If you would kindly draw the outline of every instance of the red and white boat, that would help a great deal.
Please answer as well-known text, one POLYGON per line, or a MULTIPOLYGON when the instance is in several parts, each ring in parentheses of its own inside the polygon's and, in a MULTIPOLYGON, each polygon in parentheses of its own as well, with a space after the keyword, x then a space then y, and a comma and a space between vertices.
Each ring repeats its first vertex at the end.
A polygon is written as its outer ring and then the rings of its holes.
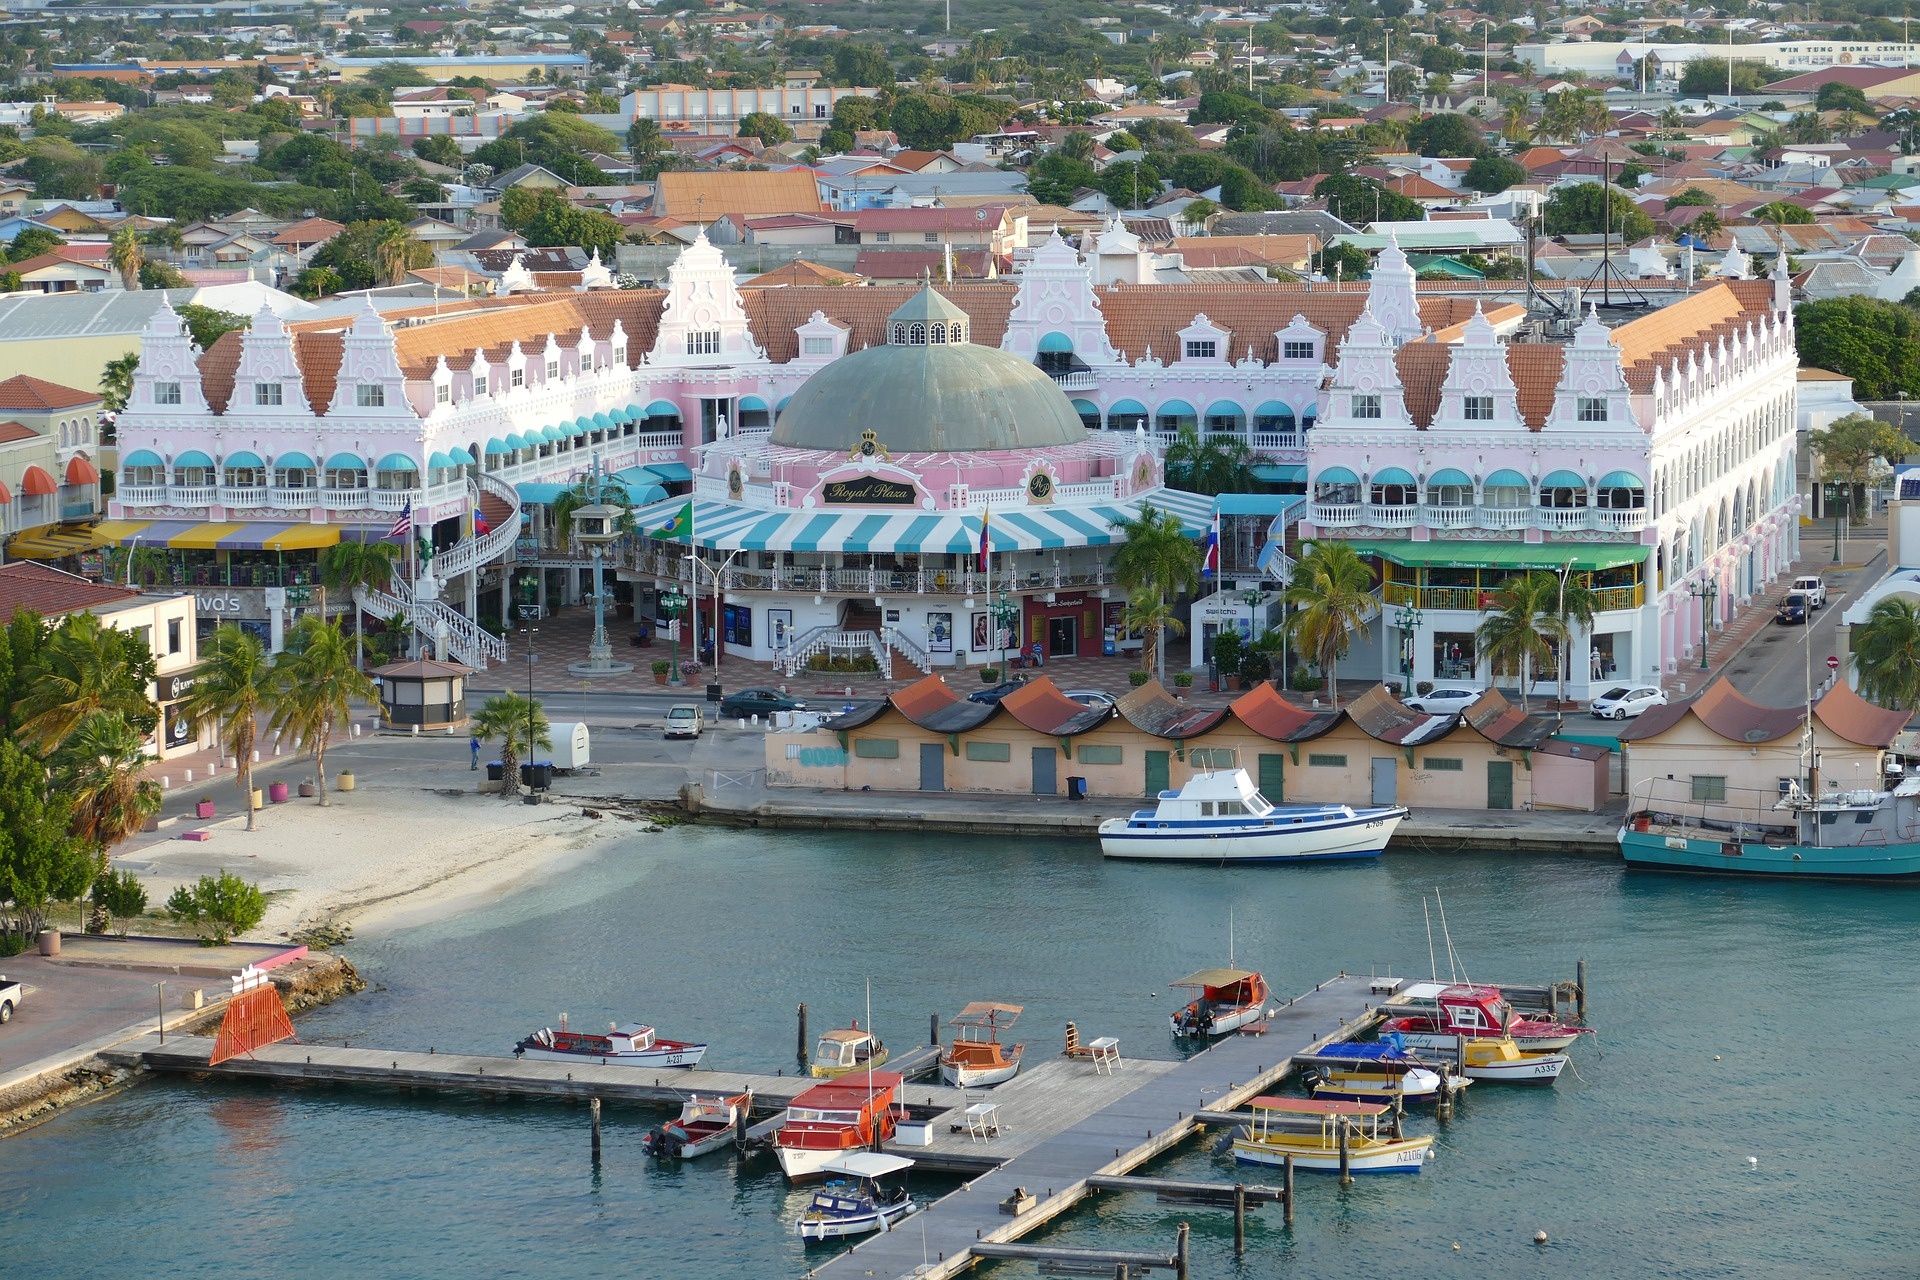
POLYGON ((1593 1034, 1592 1029, 1563 1023, 1519 1018, 1498 988, 1433 983, 1414 983, 1388 1006, 1397 1013, 1380 1026, 1381 1032, 1398 1032, 1409 1047, 1447 1051, 1455 1050, 1462 1035, 1470 1039, 1511 1037, 1520 1053, 1554 1053, 1571 1047, 1581 1034, 1593 1034))
POLYGON ((693 1094, 685 1100, 680 1116, 652 1129, 643 1140, 643 1149, 647 1155, 659 1159, 692 1159, 722 1148, 730 1143, 741 1120, 750 1114, 753 1094, 748 1092, 731 1096, 693 1094))
POLYGON ((563 1013, 560 1029, 544 1028, 521 1040, 515 1047, 515 1056, 541 1060, 652 1067, 692 1067, 700 1061, 707 1050, 707 1045, 658 1038, 654 1027, 638 1024, 610 1024, 610 1031, 603 1035, 569 1031, 563 1013))
POLYGON ((784 1174, 794 1183, 823 1177, 828 1166, 849 1153, 875 1149, 877 1143, 891 1140, 905 1108, 896 1107, 895 1098, 904 1078, 897 1073, 872 1071, 849 1074, 812 1086, 793 1099, 775 1136, 775 1150, 784 1174))
POLYGON ((1198 989, 1198 997, 1170 1016, 1172 1030, 1176 1037, 1197 1039, 1226 1035, 1262 1019, 1269 989, 1263 977, 1258 972, 1222 968, 1201 971, 1168 985, 1175 989, 1198 989))

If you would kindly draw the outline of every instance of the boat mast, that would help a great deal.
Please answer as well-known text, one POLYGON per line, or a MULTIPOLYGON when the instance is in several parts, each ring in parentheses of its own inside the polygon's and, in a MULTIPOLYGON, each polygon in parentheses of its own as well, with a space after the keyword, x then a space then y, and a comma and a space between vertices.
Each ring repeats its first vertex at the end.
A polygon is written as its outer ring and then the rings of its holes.
POLYGON ((1437 982, 1437 963, 1432 932, 1432 918, 1430 910, 1423 894, 1423 917, 1426 923, 1426 931, 1429 944, 1430 962, 1430 973, 1432 980, 1437 982))
POLYGON ((1811 677, 1811 631, 1803 639, 1803 661, 1805 686, 1804 720, 1801 742, 1801 758, 1802 776, 1807 779, 1809 791, 1809 804, 1812 814, 1812 842, 1814 847, 1820 847, 1821 827, 1818 799, 1817 757, 1813 747, 1813 697, 1811 677))
POLYGON ((1470 978, 1465 974, 1464 966, 1460 963, 1452 941, 1444 912, 1444 906, 1438 886, 1436 886, 1435 899, 1443 930, 1443 937, 1449 953, 1450 969, 1450 981, 1470 983, 1470 978))

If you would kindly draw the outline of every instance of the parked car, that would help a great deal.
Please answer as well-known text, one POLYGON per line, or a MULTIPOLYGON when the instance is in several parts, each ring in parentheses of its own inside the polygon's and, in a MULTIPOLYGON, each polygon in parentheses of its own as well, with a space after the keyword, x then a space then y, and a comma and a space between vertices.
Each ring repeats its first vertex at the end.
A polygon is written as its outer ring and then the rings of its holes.
POLYGON ((1111 707, 1117 704, 1117 697, 1102 690, 1086 689, 1064 691, 1064 696, 1068 699, 1090 707, 1111 707))
POLYGON ((1639 716, 1649 707, 1667 704, 1667 695, 1658 686, 1617 686, 1607 690, 1592 701, 1591 712, 1594 717, 1622 720, 1639 716))
POLYGON ((745 689, 723 697, 719 704, 719 715, 730 718, 745 718, 756 715, 769 716, 774 712, 805 709, 806 703, 774 689, 761 687, 745 689))
POLYGON ((1807 623, 1809 619, 1809 611, 1806 597, 1802 593, 1794 592, 1784 597, 1777 606, 1775 623, 1785 625, 1799 625, 1807 623))
POLYGON ((15 1011, 24 999, 24 989, 21 983, 9 980, 4 974, 0 974, 0 1025, 11 1021, 15 1011))
POLYGON ((665 718, 663 736, 667 738, 699 738, 703 730, 703 708, 696 704, 679 704, 670 708, 665 718))
POLYGON ((1025 682, 1021 680, 1011 680, 1004 683, 975 691, 969 695, 969 700, 976 702, 996 705, 1005 697, 1024 686, 1025 682))
POLYGON ((1794 579, 1789 589, 1790 593, 1804 593, 1811 608, 1815 610, 1823 608, 1827 602, 1827 589, 1822 578, 1817 575, 1804 575, 1794 579))
POLYGON ((1437 685, 1429 692, 1402 700, 1408 708, 1427 714, 1449 714, 1462 712, 1482 695, 1483 690, 1461 685, 1437 685))

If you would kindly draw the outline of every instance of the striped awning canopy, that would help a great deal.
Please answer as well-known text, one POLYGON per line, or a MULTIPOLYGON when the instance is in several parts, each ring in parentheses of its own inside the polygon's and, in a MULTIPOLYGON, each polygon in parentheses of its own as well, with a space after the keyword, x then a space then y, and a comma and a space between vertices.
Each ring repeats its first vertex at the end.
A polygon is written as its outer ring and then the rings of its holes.
MULTIPOLYGON (((982 519, 980 512, 878 511, 874 509, 778 511, 698 498, 693 501, 695 542, 707 549, 878 554, 974 554, 979 550, 982 519)), ((1113 522, 1137 517, 1142 506, 1151 504, 1178 517, 1189 536, 1203 538, 1212 520, 1212 497, 1161 489, 1121 502, 1091 506, 1036 506, 993 510, 989 522, 991 550, 999 552, 1110 545, 1124 540, 1113 522)), ((647 532, 665 526, 686 504, 688 499, 677 496, 636 511, 636 527, 647 532)))

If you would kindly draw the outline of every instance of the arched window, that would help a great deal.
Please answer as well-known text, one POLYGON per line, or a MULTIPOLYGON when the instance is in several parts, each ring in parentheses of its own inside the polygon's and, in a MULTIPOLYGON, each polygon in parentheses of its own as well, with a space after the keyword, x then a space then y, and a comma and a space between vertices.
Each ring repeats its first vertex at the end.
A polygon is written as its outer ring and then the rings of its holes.
POLYGON ((1370 478, 1369 501, 1374 506, 1406 506, 1415 503, 1417 496, 1414 477, 1402 468, 1390 467, 1373 474, 1370 478))
POLYGON ((946 326, 938 321, 929 325, 928 338, 929 343, 933 345, 944 345, 946 341, 946 326))
POLYGON ((907 326, 903 323, 896 323, 893 327, 892 343, 896 345, 907 345, 907 326))
POLYGON ((1569 509, 1582 508, 1588 506, 1588 492, 1584 480, 1573 472, 1563 470, 1553 472, 1541 482, 1539 504, 1542 508, 1569 509))
POLYGON ((926 345, 926 332, 925 325, 919 322, 914 322, 908 329, 908 345, 926 345))

